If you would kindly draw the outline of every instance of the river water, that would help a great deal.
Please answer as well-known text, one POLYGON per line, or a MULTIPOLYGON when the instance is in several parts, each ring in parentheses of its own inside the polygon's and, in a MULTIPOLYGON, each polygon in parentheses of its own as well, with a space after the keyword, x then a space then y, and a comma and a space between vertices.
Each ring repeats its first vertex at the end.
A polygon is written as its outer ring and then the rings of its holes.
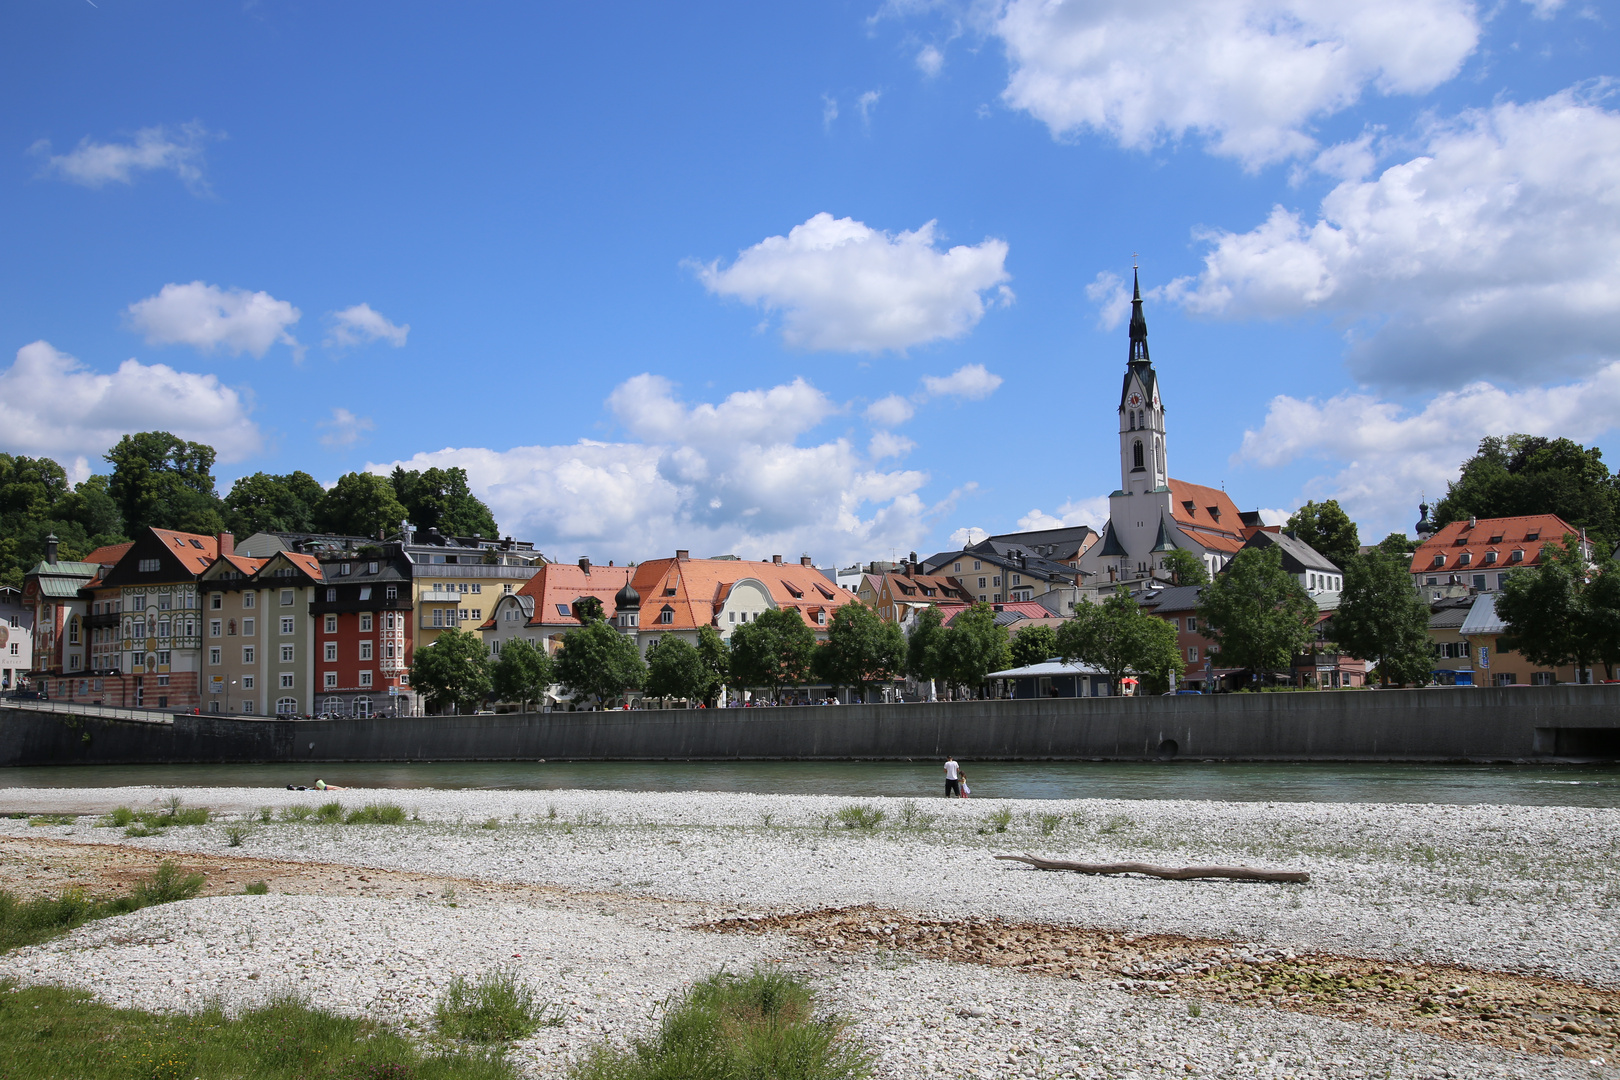
MULTIPOLYGON (((974 796, 1022 799, 1082 798, 1310 802, 1374 802, 1549 805, 1620 808, 1620 766, 1566 766, 1379 765, 1234 763, 964 763, 974 796)), ((414 763, 408 764, 52 766, 0 769, 0 787, 109 787, 125 785, 267 787, 314 783, 317 777, 335 785, 376 788, 710 791, 851 796, 925 797, 943 793, 942 773, 938 762, 896 763, 842 762, 513 763, 414 763)))

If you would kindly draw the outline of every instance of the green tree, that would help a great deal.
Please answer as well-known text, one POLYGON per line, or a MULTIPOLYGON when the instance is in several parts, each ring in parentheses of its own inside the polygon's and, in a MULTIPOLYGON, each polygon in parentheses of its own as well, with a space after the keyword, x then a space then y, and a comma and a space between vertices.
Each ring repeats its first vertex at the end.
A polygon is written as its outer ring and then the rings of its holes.
POLYGON ((158 431, 126 435, 104 456, 113 467, 107 491, 118 507, 126 529, 133 536, 149 526, 211 535, 224 530, 223 505, 216 492, 212 471, 216 456, 213 447, 181 439, 167 432, 158 431))
POLYGON ((1203 560, 1189 551, 1178 549, 1170 549, 1161 558, 1161 566, 1168 573, 1171 584, 1175 586, 1201 586, 1207 584, 1209 580, 1208 570, 1203 560))
POLYGON ((1304 650, 1313 638, 1317 607, 1302 585, 1282 568, 1280 549, 1274 547, 1241 549, 1202 594, 1197 614, 1204 634, 1211 639, 1223 665, 1260 672, 1291 670, 1293 658, 1304 650))
POLYGON ((1026 627, 1012 634, 1010 644, 1010 662, 1013 667, 1024 667, 1048 661, 1059 655, 1055 629, 1045 624, 1026 627))
POLYGON ((730 671, 738 685, 744 687, 769 687, 777 700, 783 687, 803 684, 809 679, 815 641, 813 632, 797 609, 772 609, 761 613, 752 621, 736 628, 731 634, 730 671))
POLYGON ((1404 533, 1398 532, 1392 532, 1376 545, 1377 550, 1385 554, 1404 559, 1404 565, 1409 566, 1412 555, 1418 545, 1404 533))
POLYGON ((1610 636, 1620 623, 1620 582, 1614 562, 1606 558, 1593 567, 1583 558, 1579 538, 1567 535, 1561 544, 1544 546, 1538 567, 1507 574, 1495 602, 1496 612, 1507 628, 1498 641, 1499 648, 1518 652, 1535 664, 1551 668, 1572 663, 1581 674, 1594 662, 1604 662, 1612 678, 1613 664, 1620 656, 1620 638, 1610 636))
POLYGON ((333 487, 325 493, 320 503, 317 519, 319 531, 358 537, 374 537, 379 531, 388 532, 398 531, 399 523, 407 517, 405 509, 395 497, 393 487, 386 478, 365 472, 352 472, 342 475, 333 487))
POLYGON ((555 661, 556 680, 574 691, 576 704, 591 699, 604 708, 633 689, 638 689, 645 685, 648 672, 632 640, 598 617, 585 620, 581 626, 565 634, 555 661))
POLYGON ((51 459, 0 454, 0 585, 21 587, 25 573, 45 558, 47 537, 53 534, 58 538, 58 560, 77 561, 94 548, 123 540, 122 523, 115 503, 106 492, 108 477, 94 476, 70 489, 64 468, 51 459))
POLYGON ((405 508, 411 522, 421 531, 436 527, 444 535, 498 537, 499 529, 488 507, 471 492, 466 470, 457 466, 448 469, 432 468, 422 471, 409 471, 397 466, 389 478, 397 499, 405 508))
POLYGON ((645 689, 646 696, 660 698, 682 698, 692 701, 703 699, 709 687, 710 675, 697 648, 675 634, 666 634, 648 649, 646 659, 648 672, 645 689))
POLYGON ((300 471, 284 475, 277 475, 260 472, 240 478, 234 483, 224 502, 228 524, 239 540, 259 532, 311 532, 317 529, 318 517, 326 492, 310 474, 300 471))
POLYGON ((995 624, 995 610, 987 603, 977 602, 954 617, 949 627, 944 629, 937 653, 942 676, 947 682, 957 686, 982 690, 989 672, 1005 669, 1010 661, 1010 649, 1006 627, 995 624))
POLYGON ((543 698, 546 688, 556 681, 553 662, 542 649, 522 639, 511 639, 503 644, 499 658, 493 663, 491 672, 493 692, 499 700, 518 703, 524 707, 543 698))
POLYGON ((885 621, 863 603, 845 604, 836 611, 828 626, 828 641, 814 649, 818 677, 832 685, 858 687, 865 701, 873 684, 890 682, 904 673, 907 641, 898 624, 885 621))
POLYGON ((699 628, 696 648, 706 676, 702 697, 706 706, 713 708, 722 687, 727 683, 730 672, 730 653, 727 643, 713 626, 705 624, 699 628))
POLYGON ((1448 485, 1447 495, 1433 508, 1437 526, 1472 516, 1483 518, 1555 514, 1574 527, 1585 527, 1601 550, 1611 550, 1620 535, 1620 480, 1605 466, 1600 448, 1583 446, 1571 440, 1518 434, 1483 439, 1476 454, 1463 464, 1458 480, 1448 485))
POLYGON ((1329 499, 1321 503, 1307 502, 1289 518, 1284 529, 1344 570, 1348 560, 1359 552, 1360 542, 1358 528, 1336 500, 1329 499))
POLYGON ((907 640, 905 673, 913 679, 932 683, 944 678, 943 655, 945 630, 942 624, 943 617, 937 606, 931 605, 919 611, 907 640))
POLYGON ((1128 593, 1117 592, 1102 603, 1076 604, 1074 616, 1061 626, 1056 635, 1058 654, 1065 663, 1079 661, 1107 674, 1112 694, 1119 695, 1123 679, 1133 672, 1146 678, 1168 683, 1170 675, 1183 669, 1176 629, 1167 621, 1144 612, 1128 593))
POLYGON ((411 685, 426 698, 430 710, 437 711, 453 707, 459 712, 472 712, 490 695, 492 684, 488 652, 479 635, 454 628, 444 630, 431 644, 415 650, 411 672, 411 685))
POLYGON ((1340 648, 1354 657, 1375 663, 1381 682, 1386 686, 1393 682, 1405 685, 1425 685, 1432 669, 1432 652, 1428 636, 1429 608, 1411 582, 1408 555, 1375 549, 1346 561, 1344 568, 1344 584, 1339 607, 1331 619, 1330 634, 1340 648))

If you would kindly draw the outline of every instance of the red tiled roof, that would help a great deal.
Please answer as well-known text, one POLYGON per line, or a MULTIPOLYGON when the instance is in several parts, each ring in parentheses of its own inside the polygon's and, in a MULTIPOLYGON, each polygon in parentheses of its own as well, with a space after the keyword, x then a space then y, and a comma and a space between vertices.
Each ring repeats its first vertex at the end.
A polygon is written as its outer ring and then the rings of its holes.
POLYGON ((1223 490, 1172 479, 1168 481, 1172 499, 1172 511, 1175 522, 1187 535, 1209 549, 1231 554, 1242 548, 1245 541, 1240 510, 1223 490))
POLYGON ((875 577, 874 581, 886 582, 894 599, 903 602, 920 602, 960 600, 967 591, 958 580, 948 575, 919 575, 909 576, 899 573, 891 573, 875 577), (922 588, 934 589, 935 594, 932 598, 923 594, 922 588), (910 594, 905 593, 907 588, 913 589, 910 594))
MULTIPOLYGON (((309 554, 288 552, 284 551, 278 554, 302 569, 316 581, 324 580, 323 570, 317 557, 309 554)), ((268 558, 264 560, 253 560, 262 563, 270 561, 268 558)))
POLYGON ((1492 519, 1479 519, 1471 526, 1468 520, 1452 522, 1442 528, 1415 550, 1410 568, 1412 574, 1447 573, 1469 573, 1538 565, 1542 549, 1548 544, 1559 544, 1567 536, 1579 531, 1555 514, 1492 519), (1435 555, 1444 555, 1443 564, 1435 564, 1435 555), (1523 553, 1519 560, 1512 559, 1515 550, 1523 553), (1494 562, 1488 560, 1493 551, 1497 556, 1494 562))
POLYGON ((103 546, 92 551, 79 561, 107 566, 115 565, 133 546, 133 541, 103 546))
POLYGON ((150 531, 161 540, 180 561, 185 568, 195 574, 205 571, 218 557, 218 537, 154 528, 150 531))
POLYGON ((534 612, 526 626, 564 625, 577 627, 578 621, 571 613, 572 603, 585 596, 594 596, 602 602, 605 615, 611 618, 616 614, 615 595, 631 579, 632 567, 592 566, 588 575, 577 563, 546 563, 516 594, 534 597, 534 612))
POLYGON ((641 597, 641 627, 679 630, 711 625, 734 585, 743 580, 755 580, 767 591, 778 608, 798 610, 810 627, 824 628, 813 616, 820 610, 831 611, 857 601, 854 593, 838 588, 817 569, 802 564, 724 559, 660 559, 640 564, 631 582, 641 597), (665 606, 671 607, 672 621, 667 624, 655 621, 665 606), (790 582, 799 595, 788 588, 790 582))

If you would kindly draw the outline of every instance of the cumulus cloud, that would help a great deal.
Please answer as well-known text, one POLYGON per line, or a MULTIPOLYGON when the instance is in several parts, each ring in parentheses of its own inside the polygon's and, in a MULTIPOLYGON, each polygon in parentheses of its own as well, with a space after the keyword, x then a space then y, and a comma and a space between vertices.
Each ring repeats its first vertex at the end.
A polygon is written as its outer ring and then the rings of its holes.
POLYGON ((356 346, 380 340, 386 340, 396 348, 405 346, 410 324, 396 325, 366 303, 362 303, 332 314, 333 327, 326 340, 327 345, 339 348, 356 346))
POLYGON ((981 527, 972 526, 955 529, 948 537, 951 550, 960 550, 980 542, 988 537, 989 533, 981 527))
POLYGON ((1437 395, 1415 411, 1366 393, 1344 393, 1325 400, 1273 397, 1261 429, 1247 431, 1233 461, 1265 468, 1281 467, 1305 458, 1323 461, 1329 469, 1307 484, 1306 498, 1336 498, 1365 527, 1370 521, 1378 532, 1408 527, 1420 495, 1439 497, 1484 436, 1516 433, 1568 437, 1588 444, 1620 424, 1620 361, 1574 384, 1507 390, 1483 380, 1437 395))
POLYGON ((376 424, 369 418, 361 417, 344 408, 335 407, 330 418, 317 424, 319 428, 325 429, 325 433, 321 435, 319 441, 329 449, 341 449, 352 445, 360 440, 366 432, 374 430, 376 424))
POLYGON ((992 302, 1011 303, 1004 264, 1009 245, 991 237, 974 246, 957 246, 942 252, 936 246, 935 221, 914 230, 891 235, 849 218, 836 219, 824 212, 793 228, 787 236, 772 236, 741 252, 728 268, 716 262, 694 267, 701 282, 715 295, 735 298, 782 315, 784 341, 795 348, 850 352, 900 351, 932 341, 964 336, 977 324, 985 312, 985 293, 995 289, 992 302))
POLYGON ((1100 532, 1106 524, 1110 513, 1110 505, 1108 497, 1092 497, 1066 501, 1052 513, 1036 507, 1017 520, 1018 531, 1039 530, 1081 525, 1087 525, 1100 532))
POLYGON ((837 100, 831 96, 823 94, 822 99, 823 104, 822 119, 824 130, 829 130, 833 122, 837 119, 839 112, 837 100))
POLYGON ((881 97, 881 91, 871 90, 861 94, 857 100, 857 106, 860 112, 863 125, 869 126, 872 113, 875 109, 881 97))
POLYGON ((1116 329, 1124 320, 1129 313, 1132 299, 1131 291, 1125 286, 1120 275, 1105 271, 1098 274, 1092 283, 1086 286, 1087 297, 1099 308, 1098 325, 1100 329, 1109 330, 1116 329))
POLYGON ((569 446, 526 446, 504 451, 476 448, 448 448, 368 469, 462 466, 507 533, 534 539, 544 548, 603 557, 650 558, 682 548, 747 555, 809 551, 822 561, 848 561, 874 551, 915 547, 926 535, 930 509, 917 494, 928 477, 919 471, 878 469, 876 461, 902 452, 903 439, 876 440, 864 454, 844 438, 801 446, 801 438, 839 409, 828 397, 802 379, 767 389, 735 393, 716 403, 686 403, 668 380, 649 374, 629 379, 614 390, 606 404, 631 438, 618 442, 584 440, 569 446))
POLYGON ((13 453, 50 456, 71 467, 79 480, 95 466, 91 463, 128 431, 167 430, 186 439, 214 445, 222 462, 238 461, 261 449, 261 436, 237 390, 222 385, 216 376, 182 372, 161 364, 145 365, 129 358, 110 374, 99 373, 42 340, 20 348, 11 366, 0 372, 0 449, 13 453))
POLYGON ((907 455, 916 445, 912 440, 889 431, 881 430, 873 434, 869 444, 868 454, 873 462, 891 457, 898 458, 907 455))
POLYGON ((982 400, 994 392, 1004 382, 1001 377, 989 372, 982 364, 969 364, 944 377, 925 376, 922 381, 927 394, 931 396, 953 396, 973 400, 982 400))
POLYGON ((1134 5, 1055 0, 1009 0, 995 19, 992 32, 1004 42, 1011 70, 1003 100, 1046 124, 1056 138, 1091 129, 1138 150, 1187 135, 1207 137, 1214 152, 1241 160, 1249 168, 1309 153, 1316 143, 1307 132, 1312 121, 1350 106, 1370 88, 1384 94, 1421 94, 1453 77, 1478 41, 1481 26, 1472 0, 1164 0, 1134 5))
POLYGON ((235 356, 246 352, 259 359, 276 343, 288 344, 300 358, 304 349, 287 329, 299 321, 302 312, 288 302, 277 300, 265 292, 223 288, 195 281, 188 284, 167 284, 156 295, 131 304, 126 312, 133 328, 143 333, 150 344, 189 344, 205 354, 221 348, 235 356))
POLYGON ((1346 180, 1326 195, 1314 222, 1280 206, 1249 233, 1213 233, 1201 275, 1176 282, 1169 291, 1195 311, 1235 317, 1284 317, 1320 311, 1351 324, 1350 369, 1361 381, 1410 386, 1457 386, 1480 376, 1514 379, 1533 372, 1579 374, 1620 354, 1620 114, 1604 108, 1591 94, 1573 89, 1530 104, 1501 103, 1430 127, 1423 154, 1367 180, 1346 180))
POLYGON ((915 58, 916 67, 926 76, 931 77, 937 76, 943 67, 944 59, 944 53, 933 44, 922 46, 915 58))
POLYGON ((138 130, 130 142, 97 142, 86 136, 68 153, 54 156, 49 140, 40 140, 30 148, 31 152, 45 159, 44 172, 87 187, 98 188, 110 183, 131 184, 138 172, 171 171, 194 192, 205 193, 207 188, 203 172, 205 142, 213 136, 198 122, 175 127, 155 126, 138 130))
POLYGON ((904 397, 897 394, 891 394, 870 404, 865 411, 865 415, 869 422, 882 427, 895 427, 910 420, 914 414, 915 410, 911 402, 904 397))

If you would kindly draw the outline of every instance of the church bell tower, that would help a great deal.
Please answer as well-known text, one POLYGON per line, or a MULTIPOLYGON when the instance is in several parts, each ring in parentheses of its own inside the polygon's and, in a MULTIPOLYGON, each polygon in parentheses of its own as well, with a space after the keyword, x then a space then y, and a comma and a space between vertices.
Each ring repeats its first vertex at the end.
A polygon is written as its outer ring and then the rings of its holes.
POLYGON ((1133 293, 1129 353, 1119 409, 1121 481, 1119 491, 1132 496, 1164 491, 1167 486, 1168 471, 1166 462, 1164 414, 1155 371, 1149 357, 1146 326, 1139 283, 1133 267, 1133 293))

